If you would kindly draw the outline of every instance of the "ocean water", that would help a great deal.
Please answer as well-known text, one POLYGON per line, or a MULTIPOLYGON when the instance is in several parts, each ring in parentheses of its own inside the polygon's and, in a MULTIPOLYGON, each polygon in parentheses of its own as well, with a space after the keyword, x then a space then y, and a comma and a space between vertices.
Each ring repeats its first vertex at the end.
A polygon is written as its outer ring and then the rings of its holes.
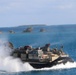
POLYGON ((37 26, 33 27, 33 32, 29 33, 22 33, 22 30, 24 30, 24 27, 3 28, 0 28, 0 30, 4 31, 2 32, 4 33, 0 34, 0 75, 75 75, 76 73, 76 25, 60 25, 56 26, 37 26), (71 63, 69 62, 64 65, 62 64, 54 66, 49 68, 35 69, 31 66, 30 65, 29 63, 25 63, 23 64, 20 59, 15 59, 12 57, 10 55, 11 50, 7 47, 5 50, 4 44, 7 40, 8 41, 12 42, 15 48, 22 46, 29 45, 33 46, 34 47, 39 47, 43 46, 47 43, 50 43, 50 48, 56 48, 56 46, 59 50, 60 46, 64 45, 62 46, 64 46, 63 50, 64 48, 64 52, 66 52, 74 61, 74 63, 71 63), (46 30, 46 32, 39 32, 40 27, 41 28, 45 28, 46 30), (10 34, 8 31, 10 30, 14 30, 16 33, 14 34, 10 34))

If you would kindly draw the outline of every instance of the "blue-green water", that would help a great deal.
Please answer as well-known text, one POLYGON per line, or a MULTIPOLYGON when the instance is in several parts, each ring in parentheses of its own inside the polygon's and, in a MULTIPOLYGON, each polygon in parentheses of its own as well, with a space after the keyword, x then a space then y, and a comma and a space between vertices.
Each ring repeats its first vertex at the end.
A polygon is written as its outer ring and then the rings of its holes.
MULTIPOLYGON (((32 45, 34 47, 44 46, 46 43, 50 43, 51 44, 50 48, 52 48, 56 47, 60 48, 61 45, 65 46, 64 47, 64 51, 68 54, 74 59, 75 62, 76 60, 76 25, 65 25, 61 26, 43 26, 42 29, 43 27, 48 31, 44 32, 39 32, 39 29, 42 27, 34 27, 34 31, 30 33, 22 33, 22 30, 24 30, 24 28, 1 28, 0 30, 4 31, 4 33, 2 34, 0 34, 0 38, 1 42, 2 40, 6 40, 11 41, 14 45, 15 48, 21 46, 28 45, 32 45), (9 30, 12 29, 17 33, 13 34, 8 33, 8 29, 9 30)), ((75 75, 76 73, 76 62, 74 63, 68 63, 65 65, 61 65, 63 64, 54 67, 52 68, 46 68, 37 70, 30 67, 28 63, 22 64, 20 60, 20 64, 18 61, 11 58, 9 58, 7 57, 8 60, 5 59, 2 63, 3 63, 1 67, 0 68, 1 72, 0 70, 0 75, 75 75), (23 66, 25 67, 22 67, 23 66)), ((1 66, 1 62, 0 64, 1 66)), ((6 55, 6 52, 5 53, 6 55)))

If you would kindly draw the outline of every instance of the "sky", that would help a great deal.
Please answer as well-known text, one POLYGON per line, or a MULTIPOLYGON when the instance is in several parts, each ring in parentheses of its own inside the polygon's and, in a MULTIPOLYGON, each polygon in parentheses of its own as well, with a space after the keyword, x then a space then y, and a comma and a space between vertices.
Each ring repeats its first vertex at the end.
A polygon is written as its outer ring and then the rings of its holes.
POLYGON ((54 25, 70 24, 76 24, 76 0, 0 0, 0 27, 9 27, 23 25, 39 24, 54 25))

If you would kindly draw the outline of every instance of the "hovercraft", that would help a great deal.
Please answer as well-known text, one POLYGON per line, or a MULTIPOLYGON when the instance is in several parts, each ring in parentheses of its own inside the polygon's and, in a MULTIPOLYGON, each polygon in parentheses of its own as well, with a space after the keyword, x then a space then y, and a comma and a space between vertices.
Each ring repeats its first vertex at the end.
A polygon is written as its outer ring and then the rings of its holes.
POLYGON ((66 64, 68 62, 74 62, 69 56, 68 54, 64 53, 62 49, 63 47, 63 46, 59 49, 61 50, 55 49, 57 48, 51 49, 50 48, 50 44, 46 44, 45 46, 37 48, 32 48, 32 46, 25 46, 14 49, 12 46, 14 45, 10 44, 13 45, 9 47, 12 47, 13 51, 14 50, 11 54, 11 56, 13 56, 15 58, 20 58, 23 63, 27 62, 34 68, 38 69, 47 67, 51 67, 55 65, 63 63, 64 64, 66 64))

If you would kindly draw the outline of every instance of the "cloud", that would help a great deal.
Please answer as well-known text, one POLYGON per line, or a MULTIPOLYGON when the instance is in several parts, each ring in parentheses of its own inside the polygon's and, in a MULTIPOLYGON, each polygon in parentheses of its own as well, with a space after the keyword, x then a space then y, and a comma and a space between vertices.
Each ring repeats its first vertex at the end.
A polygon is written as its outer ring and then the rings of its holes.
POLYGON ((50 3, 56 0, 9 0, 5 1, 7 0, 3 0, 1 1, 0 2, 0 8, 1 10, 0 11, 4 12, 5 11, 15 11, 20 12, 18 11, 27 12, 38 12, 40 10, 41 12, 41 10, 46 8, 48 5, 48 3, 50 3))
POLYGON ((73 3, 75 2, 71 3, 71 0, 69 1, 70 0, 65 1, 67 0, 62 1, 64 0, 6 0, 8 1, 4 0, 1 0, 0 3, 0 12, 6 12, 4 13, 9 12, 22 13, 34 13, 43 12, 47 10, 47 8, 49 12, 50 11, 53 9, 61 9, 59 10, 64 9, 72 9, 74 5, 73 3))
POLYGON ((72 4, 68 4, 66 5, 62 5, 58 6, 58 8, 63 10, 66 9, 72 9, 73 7, 73 5, 72 4))

